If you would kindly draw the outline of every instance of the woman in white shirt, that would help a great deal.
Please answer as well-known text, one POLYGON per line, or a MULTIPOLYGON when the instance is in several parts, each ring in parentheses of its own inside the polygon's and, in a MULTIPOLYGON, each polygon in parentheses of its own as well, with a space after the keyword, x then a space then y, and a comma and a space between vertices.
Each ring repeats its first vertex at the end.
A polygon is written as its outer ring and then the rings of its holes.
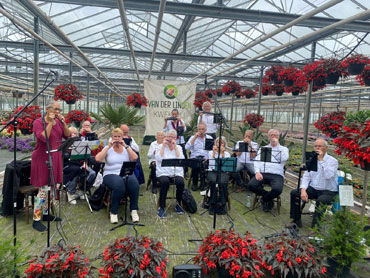
POLYGON ((156 167, 155 155, 159 147, 163 142, 164 136, 164 132, 162 131, 158 131, 156 135, 156 141, 153 141, 150 145, 147 156, 148 158, 150 169, 151 169, 148 184, 149 187, 149 181, 153 182, 152 183, 152 193, 157 195, 156 167))
POLYGON ((126 178, 120 177, 120 171, 124 162, 136 161, 138 157, 136 153, 132 150, 130 146, 126 145, 122 138, 123 134, 122 130, 116 127, 112 132, 112 139, 106 147, 95 156, 96 161, 101 162, 105 159, 105 164, 103 178, 103 183, 112 190, 111 195, 110 222, 114 224, 119 222, 117 214, 119 205, 121 200, 127 191, 130 198, 130 208, 132 220, 134 223, 139 221, 138 211, 139 184, 137 179, 134 174, 129 175, 127 185, 126 182, 126 178))

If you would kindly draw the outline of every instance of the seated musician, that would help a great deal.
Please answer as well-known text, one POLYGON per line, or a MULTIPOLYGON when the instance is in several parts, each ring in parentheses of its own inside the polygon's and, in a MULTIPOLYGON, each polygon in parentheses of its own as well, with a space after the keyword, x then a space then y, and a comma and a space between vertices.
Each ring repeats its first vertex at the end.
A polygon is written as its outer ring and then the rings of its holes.
POLYGON ((218 176, 218 172, 214 170, 216 170, 216 160, 219 158, 229 158, 231 157, 230 153, 226 151, 227 147, 227 143, 225 137, 222 136, 220 141, 219 136, 215 141, 213 148, 208 154, 209 160, 208 168, 209 172, 208 171, 207 179, 209 183, 210 196, 209 209, 209 214, 212 215, 216 212, 218 214, 226 214, 226 202, 228 199, 227 185, 228 181, 228 176, 226 173, 222 172, 220 176, 220 180, 218 183, 218 189, 216 186, 218 176), (218 154, 220 147, 220 157, 218 154), (216 190, 219 190, 218 194, 216 190))
POLYGON ((97 134, 92 131, 91 129, 91 125, 90 121, 84 121, 81 129, 80 130, 79 135, 81 139, 81 141, 90 140, 97 140, 98 138, 97 134))
POLYGON ((236 172, 233 176, 235 177, 238 187, 238 191, 240 191, 244 185, 241 176, 240 172, 245 169, 247 173, 251 180, 255 176, 254 165, 253 160, 251 159, 255 158, 258 150, 258 143, 252 141, 253 135, 253 131, 251 130, 247 130, 244 135, 244 137, 243 141, 238 141, 235 146, 236 152, 235 152, 237 159, 237 167, 236 172), (248 152, 240 152, 240 144, 243 143, 248 143, 248 152))
POLYGON ((315 211, 312 222, 312 227, 318 224, 318 222, 323 213, 321 205, 323 204, 328 205, 333 203, 338 191, 338 177, 337 173, 338 167, 338 161, 333 157, 327 154, 327 150, 328 148, 327 143, 324 139, 320 138, 315 141, 314 148, 315 152, 318 154, 317 161, 317 171, 305 171, 300 186, 300 190, 295 189, 291 191, 290 216, 295 224, 299 227, 302 227, 301 214, 300 206, 297 209, 297 204, 300 204, 299 197, 304 202, 308 202, 309 199, 314 199, 316 202, 315 211))
POLYGON ((156 166, 155 155, 158 148, 163 142, 164 136, 164 132, 162 131, 158 131, 156 135, 156 141, 153 141, 150 145, 147 156, 148 156, 149 165, 151 170, 150 173, 150 179, 152 183, 152 192, 153 194, 157 194, 156 174, 156 166))
POLYGON ((289 157, 289 149, 279 144, 279 131, 271 128, 268 132, 268 136, 270 144, 264 147, 271 148, 271 162, 265 162, 261 161, 261 151, 259 150, 254 163, 256 176, 252 178, 248 184, 248 189, 258 195, 262 196, 262 201, 263 211, 267 212, 271 211, 274 205, 273 200, 282 193, 284 182, 284 168, 285 164, 289 157), (265 183, 271 186, 271 190, 267 192, 264 188, 265 183))
POLYGON ((112 130, 112 141, 100 152, 95 157, 96 161, 101 162, 105 159, 105 164, 103 176, 103 182, 108 188, 112 190, 111 195, 110 222, 114 224, 118 222, 118 207, 127 190, 128 195, 130 198, 130 205, 131 217, 133 222, 139 222, 138 208, 139 188, 139 184, 137 179, 134 174, 129 175, 127 185, 126 182, 126 178, 124 178, 119 175, 124 162, 136 161, 138 157, 131 147, 126 145, 122 138, 123 134, 121 129, 116 128, 112 130))
MULTIPOLYGON (((203 161, 208 158, 208 152, 205 148, 206 139, 212 139, 211 135, 206 134, 207 129, 205 124, 201 123, 198 126, 198 132, 193 136, 189 139, 185 146, 185 148, 191 152, 190 159, 197 159, 203 161)), ((198 190, 198 178, 200 178, 200 189, 202 192, 205 188, 204 179, 205 181, 205 175, 203 167, 192 167, 192 190, 194 191, 198 190)))
POLYGON ((175 209, 178 214, 185 214, 181 207, 183 190, 184 190, 184 171, 182 167, 162 167, 162 161, 165 159, 184 159, 181 146, 176 145, 177 132, 175 130, 171 130, 166 133, 166 136, 162 143, 157 150, 155 155, 156 161, 156 173, 157 179, 160 184, 160 191, 159 202, 158 217, 161 218, 166 218, 166 214, 165 210, 167 194, 171 180, 173 178, 176 186, 176 197, 177 203, 175 209))

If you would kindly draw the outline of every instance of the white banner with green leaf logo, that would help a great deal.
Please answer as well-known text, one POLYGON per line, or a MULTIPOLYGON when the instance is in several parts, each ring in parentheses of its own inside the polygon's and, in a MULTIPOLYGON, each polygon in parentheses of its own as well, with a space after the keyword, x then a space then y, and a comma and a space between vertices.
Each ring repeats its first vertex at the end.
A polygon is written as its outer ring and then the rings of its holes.
POLYGON ((188 124, 194 112, 194 108, 193 104, 196 90, 196 83, 186 83, 178 81, 164 80, 144 80, 144 94, 148 101, 148 105, 146 108, 146 116, 145 127, 146 125, 145 135, 156 135, 156 131, 162 131, 164 124, 164 118, 171 117, 171 111, 176 108, 179 112, 179 116, 184 120, 185 124, 188 124))

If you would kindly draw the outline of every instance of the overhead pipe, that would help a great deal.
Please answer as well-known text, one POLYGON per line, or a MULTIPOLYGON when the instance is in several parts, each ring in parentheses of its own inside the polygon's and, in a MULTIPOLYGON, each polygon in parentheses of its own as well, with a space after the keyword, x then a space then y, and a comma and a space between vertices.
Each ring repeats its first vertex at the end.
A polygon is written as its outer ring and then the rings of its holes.
MULTIPOLYGON (((78 63, 74 61, 61 51, 57 48, 52 45, 51 43, 44 39, 39 35, 31 29, 21 22, 14 16, 8 13, 7 11, 0 7, 0 13, 7 17, 10 20, 15 24, 16 24, 25 30, 29 33, 35 38, 42 42, 56 52, 67 60, 73 63, 74 64, 83 71, 92 76, 97 81, 102 83, 106 87, 110 89, 112 89, 107 85, 96 77, 96 76, 91 73, 78 63)), ((117 93, 121 94, 120 92, 117 93)))
POLYGON ((166 0, 161 0, 160 3, 158 15, 156 28, 155 33, 155 38, 152 55, 151 58, 150 71, 149 69, 148 79, 150 79, 153 66, 156 53, 157 46, 159 38, 160 30, 161 30, 161 26, 163 19, 164 9, 165 11, 166 0))
POLYGON ((315 36, 325 32, 336 28, 347 23, 360 19, 363 17, 368 16, 370 15, 370 9, 366 9, 368 10, 363 11, 352 16, 325 27, 316 31, 310 33, 291 42, 286 43, 280 46, 276 47, 271 50, 265 52, 252 58, 239 63, 235 65, 218 72, 210 76, 209 78, 212 78, 221 73, 223 73, 229 71, 233 69, 249 63, 257 59, 265 56, 287 47, 308 39, 315 36))
MULTIPOLYGON (((240 49, 234 53, 225 58, 196 76, 189 81, 190 82, 198 78, 202 75, 224 63, 241 53, 256 45, 257 45, 264 41, 285 30, 309 18, 322 11, 343 1, 344 0, 332 0, 319 7, 318 7, 304 15, 303 15, 273 31, 248 44, 240 49)), ((209 77, 212 78, 212 76, 209 77)))
POLYGON ((126 14, 124 7, 123 0, 117 0, 120 14, 122 25, 123 23, 123 27, 126 34, 126 38, 128 43, 132 59, 133 59, 134 66, 136 73, 138 81, 139 91, 141 91, 141 87, 140 78, 136 61, 136 59, 130 36, 128 22, 126 14))

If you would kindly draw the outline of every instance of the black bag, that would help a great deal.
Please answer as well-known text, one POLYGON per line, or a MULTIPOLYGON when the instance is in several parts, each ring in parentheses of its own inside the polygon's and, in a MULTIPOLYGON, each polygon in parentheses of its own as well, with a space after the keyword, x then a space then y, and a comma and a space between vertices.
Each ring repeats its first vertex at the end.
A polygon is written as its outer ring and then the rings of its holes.
POLYGON ((197 204, 194 198, 191 193, 188 189, 184 189, 182 197, 182 204, 184 209, 188 212, 194 214, 192 213, 196 213, 197 209, 197 204))
POLYGON ((95 190, 94 194, 89 198, 89 202, 92 209, 96 211, 98 211, 102 208, 104 201, 103 203, 103 199, 105 195, 106 190, 107 190, 104 184, 101 184, 99 188, 95 190))

